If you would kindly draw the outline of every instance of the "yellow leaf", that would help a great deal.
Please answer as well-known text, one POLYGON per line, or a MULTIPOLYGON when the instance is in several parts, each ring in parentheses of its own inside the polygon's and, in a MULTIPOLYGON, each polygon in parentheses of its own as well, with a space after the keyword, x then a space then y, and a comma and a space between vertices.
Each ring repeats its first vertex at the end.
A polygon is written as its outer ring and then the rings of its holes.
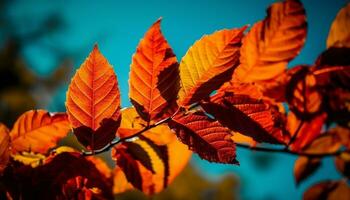
POLYGON ((20 152, 22 153, 12 154, 11 155, 11 156, 14 160, 22 163, 25 165, 29 165, 34 168, 35 167, 39 166, 39 165, 43 164, 46 158, 45 156, 39 153, 27 152, 20 152))

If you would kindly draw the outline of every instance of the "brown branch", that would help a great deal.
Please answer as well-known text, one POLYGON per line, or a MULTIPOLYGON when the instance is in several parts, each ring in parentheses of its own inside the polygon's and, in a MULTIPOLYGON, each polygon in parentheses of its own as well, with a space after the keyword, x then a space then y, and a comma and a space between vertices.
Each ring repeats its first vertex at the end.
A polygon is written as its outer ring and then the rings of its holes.
POLYGON ((138 136, 145 132, 146 131, 151 129, 159 125, 167 122, 172 119, 173 116, 163 119, 155 123, 148 126, 132 135, 126 137, 120 138, 116 138, 111 142, 104 147, 100 149, 91 151, 83 151, 80 153, 84 156, 89 156, 102 153, 110 150, 111 148, 120 143, 128 140, 138 136))
POLYGON ((279 148, 280 149, 273 148, 261 147, 257 147, 246 145, 247 144, 236 143, 236 146, 243 148, 252 150, 256 151, 265 152, 282 153, 299 156, 314 157, 318 157, 318 158, 331 156, 335 156, 340 155, 340 154, 345 152, 349 152, 349 150, 340 150, 332 152, 322 153, 314 153, 302 152, 292 151, 288 149, 284 148, 283 149, 279 148))

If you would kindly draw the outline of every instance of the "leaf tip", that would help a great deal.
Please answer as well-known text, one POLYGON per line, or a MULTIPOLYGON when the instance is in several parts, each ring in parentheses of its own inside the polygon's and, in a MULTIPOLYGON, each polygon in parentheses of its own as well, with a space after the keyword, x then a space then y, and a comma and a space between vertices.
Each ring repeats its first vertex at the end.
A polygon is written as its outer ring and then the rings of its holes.
POLYGON ((96 42, 93 47, 92 53, 93 52, 94 53, 98 53, 99 52, 99 48, 97 42, 96 42))

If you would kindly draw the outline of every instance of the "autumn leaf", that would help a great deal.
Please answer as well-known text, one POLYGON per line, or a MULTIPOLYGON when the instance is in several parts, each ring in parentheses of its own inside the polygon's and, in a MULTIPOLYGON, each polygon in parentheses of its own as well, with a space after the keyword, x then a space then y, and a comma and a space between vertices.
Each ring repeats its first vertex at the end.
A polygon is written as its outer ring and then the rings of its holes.
POLYGON ((343 89, 350 90, 350 62, 349 65, 343 66, 339 65, 323 66, 315 66, 312 70, 313 75, 314 75, 317 82, 317 85, 322 87, 326 89, 342 88, 343 89))
POLYGON ((34 168, 30 166, 16 164, 11 166, 12 168, 5 173, 3 177, 6 183, 5 188, 14 199, 66 199, 68 190, 76 191, 77 187, 71 187, 71 181, 80 176, 84 180, 83 182, 87 189, 91 189, 94 194, 97 195, 103 199, 113 199, 111 188, 112 188, 112 180, 107 178, 96 168, 95 164, 88 160, 79 153, 75 152, 62 152, 62 153, 51 155, 45 159, 42 164, 34 168))
POLYGON ((331 134, 335 134, 339 139, 341 143, 346 149, 350 150, 350 129, 344 127, 338 126, 337 126, 327 131, 331 134))
POLYGON ((327 124, 335 122, 342 125, 347 125, 350 120, 350 109, 349 105, 350 101, 350 65, 346 66, 338 66, 336 65, 332 66, 327 66, 317 65, 312 68, 312 72, 316 80, 316 86, 320 92, 318 92, 322 95, 323 105, 322 109, 328 114, 327 124))
POLYGON ((10 140, 9 131, 7 127, 4 124, 0 123, 0 175, 1 175, 3 171, 6 167, 9 160, 9 154, 10 140))
POLYGON ((238 29, 220 30, 210 35, 206 35, 194 43, 194 45, 190 48, 182 59, 179 67, 180 73, 180 81, 181 87, 179 93, 179 105, 186 106, 210 96, 211 92, 220 87, 225 82, 231 79, 231 77, 233 70, 239 63, 239 51, 241 44, 241 40, 243 36, 243 33, 246 27, 238 29))
POLYGON ((50 113, 44 110, 32 110, 24 113, 18 118, 10 132, 12 153, 20 152, 25 151, 37 153, 45 153, 51 148, 55 147, 58 141, 67 135, 70 130, 69 122, 68 122, 66 113, 50 113))
POLYGON ((124 172, 127 179, 134 187, 142 191, 142 179, 141 174, 139 170, 139 165, 138 161, 133 158, 127 151, 127 147, 123 145, 120 145, 112 149, 112 156, 116 161, 117 166, 121 168, 123 172, 124 172))
POLYGON ((80 143, 92 150, 101 148, 114 139, 117 128, 118 129, 120 121, 120 97, 117 79, 112 67, 98 49, 96 44, 94 48, 88 57, 77 71, 72 79, 67 92, 66 99, 66 105, 68 118, 73 128, 74 133, 77 137, 80 143))
MULTIPOLYGON (((115 183, 114 189, 115 193, 119 193, 134 188, 134 187, 149 195, 157 193, 167 187, 182 170, 188 162, 192 152, 188 150, 187 146, 178 141, 175 135, 167 125, 160 125, 158 126, 146 131, 140 136, 128 141, 124 142, 113 149, 112 157, 117 160, 118 167, 115 170, 114 180, 116 184, 115 183), (133 167, 135 171, 126 170, 127 166, 133 167), (118 157, 122 157, 122 163, 118 164, 118 157), (121 180, 123 186, 118 185, 121 180)), ((122 138, 127 137, 145 128, 146 121, 141 118, 136 111, 136 109, 131 107, 122 110, 122 119, 121 126, 116 134, 122 138)))
POLYGON ((288 0, 287 1, 275 3, 267 9, 267 17, 262 21, 255 23, 243 40, 243 44, 241 50, 240 64, 235 71, 233 77, 237 82, 257 82, 271 79, 281 75, 286 68, 289 61, 293 59, 300 51, 305 42, 307 25, 305 11, 300 1, 288 0))
POLYGON ((231 134, 230 130, 222 126, 219 122, 208 117, 204 112, 198 111, 199 112, 184 114, 180 114, 176 116, 169 122, 169 126, 174 129, 179 139, 185 144, 193 151, 197 153, 201 158, 212 162, 232 164, 238 164, 238 161, 236 159, 236 148, 234 143, 231 139, 231 134))
POLYGON ((62 187, 62 194, 58 195, 55 199, 63 199, 61 200, 68 199, 86 200, 99 199, 104 199, 104 198, 101 194, 101 190, 95 187, 90 188, 88 184, 88 179, 79 175, 68 180, 67 181, 62 187))
POLYGON ((236 143, 245 144, 250 145, 248 146, 254 147, 259 143, 256 141, 251 137, 249 137, 238 132, 233 132, 232 135, 231 139, 236 143))
POLYGON ((339 137, 335 134, 328 133, 324 133, 320 135, 315 139, 308 145, 304 147, 302 151, 306 153, 315 154, 322 154, 333 153, 337 151, 341 148, 342 144, 339 137))
POLYGON ((350 56, 349 58, 350 52, 350 48, 342 47, 340 48, 336 47, 332 47, 322 52, 322 54, 316 59, 315 64, 316 68, 319 68, 321 65, 321 68, 326 67, 328 68, 330 66, 349 66, 350 64, 350 56))
POLYGON ((342 174, 347 177, 350 177, 350 153, 348 152, 344 152, 339 155, 335 157, 335 165, 338 171, 342 174))
POLYGON ((214 116, 218 121, 231 130, 253 138, 256 142, 281 143, 286 139, 282 129, 283 120, 277 109, 266 102, 260 99, 251 98, 251 97, 247 95, 235 94, 231 92, 227 92, 223 94, 219 93, 213 96, 209 102, 202 102, 201 105, 205 111, 214 116))
POLYGON ((22 153, 12 154, 11 156, 13 160, 21 163, 25 165, 28 165, 32 167, 33 168, 37 167, 41 165, 45 162, 46 156, 42 154, 38 153, 28 152, 20 152, 22 153))
POLYGON ((274 100, 276 102, 284 102, 286 101, 287 91, 287 87, 292 78, 294 74, 298 73, 300 70, 304 70, 305 66, 300 65, 286 70, 279 76, 275 78, 270 80, 265 81, 263 82, 265 83, 257 85, 262 89, 260 89, 263 94, 265 98, 267 97, 274 100))
POLYGON ((296 184, 298 185, 307 178, 311 175, 320 167, 321 161, 319 158, 310 158, 301 156, 295 161, 294 168, 294 175, 296 184))
POLYGON ((310 71, 310 67, 304 67, 294 74, 288 84, 286 91, 286 97, 290 110, 292 110, 297 117, 304 120, 309 120, 323 111, 323 107, 322 94, 317 84, 317 80, 314 74, 310 71))
POLYGON ((349 3, 341 9, 338 13, 331 26, 330 29, 327 40, 327 48, 334 47, 350 47, 350 30, 347 28, 350 27, 350 3, 349 3))
POLYGON ((129 84, 130 88, 129 98, 142 118, 147 121, 159 119, 173 110, 173 107, 176 107, 176 99, 179 88, 179 73, 177 60, 170 46, 161 32, 160 26, 161 18, 154 23, 146 33, 144 37, 140 42, 132 59, 129 84))
POLYGON ((113 188, 113 193, 116 194, 122 193, 128 191, 128 190, 132 190, 133 188, 132 184, 128 181, 125 174, 122 169, 123 168, 117 167, 116 167, 113 172, 113 183, 114 181, 113 188))
MULTIPOLYGON (((302 149, 306 146, 308 145, 316 139, 321 133, 322 128, 326 119, 327 115, 323 113, 323 114, 316 116, 312 119, 309 121, 303 121, 297 118, 297 117, 293 112, 289 112, 288 114, 286 127, 288 131, 291 135, 290 134, 290 138, 294 138, 294 142, 293 140, 289 147, 293 150, 298 151, 302 149), (297 134, 296 136, 294 135, 297 134)), ((289 143, 290 141, 286 142, 289 143)))
POLYGON ((321 199, 332 200, 348 200, 350 197, 350 188, 348 184, 344 181, 325 181, 316 184, 307 189, 307 190, 303 195, 303 200, 317 200, 321 199))

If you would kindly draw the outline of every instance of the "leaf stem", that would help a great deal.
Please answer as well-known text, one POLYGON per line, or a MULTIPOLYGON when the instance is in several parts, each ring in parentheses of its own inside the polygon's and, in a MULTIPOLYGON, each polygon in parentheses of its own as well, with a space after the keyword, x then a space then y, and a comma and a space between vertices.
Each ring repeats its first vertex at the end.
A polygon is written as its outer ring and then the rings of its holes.
POLYGON ((301 129, 304 124, 304 121, 300 121, 298 126, 291 138, 288 143, 286 147, 287 150, 293 142, 296 140, 299 133, 301 129))

